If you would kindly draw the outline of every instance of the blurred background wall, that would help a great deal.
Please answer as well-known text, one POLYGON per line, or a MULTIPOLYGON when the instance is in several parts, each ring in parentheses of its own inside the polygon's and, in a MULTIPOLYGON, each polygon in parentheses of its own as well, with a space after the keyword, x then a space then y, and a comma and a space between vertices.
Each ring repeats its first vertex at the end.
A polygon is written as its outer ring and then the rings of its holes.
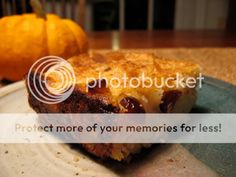
MULTIPOLYGON (((51 12, 60 15, 61 17, 70 18, 81 24, 87 31, 110 30, 143 30, 147 29, 152 30, 166 29, 170 30, 174 29, 179 30, 206 29, 235 30, 236 28, 236 0, 41 0, 41 1, 46 12, 51 12)), ((3 16, 13 14, 20 14, 24 12, 33 12, 29 4, 29 0, 1 0, 0 9, 0 16, 3 16)))

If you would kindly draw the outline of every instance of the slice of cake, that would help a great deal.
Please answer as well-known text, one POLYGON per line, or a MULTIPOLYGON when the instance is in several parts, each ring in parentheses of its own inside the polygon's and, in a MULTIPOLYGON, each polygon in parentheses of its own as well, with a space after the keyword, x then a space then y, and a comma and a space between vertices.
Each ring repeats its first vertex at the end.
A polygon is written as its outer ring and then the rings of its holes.
MULTIPOLYGON (((55 104, 47 104, 40 101, 29 90, 29 104, 37 113, 185 113, 189 112, 195 103, 196 99, 196 85, 198 84, 193 82, 190 88, 186 81, 195 79, 199 75, 200 69, 198 65, 188 62, 180 60, 171 60, 159 58, 152 54, 146 53, 133 53, 111 52, 104 54, 99 54, 95 53, 89 54, 85 54, 73 57, 68 60, 74 70, 76 79, 74 83, 69 82, 68 84, 74 84, 75 88, 70 96, 62 102, 55 104)), ((145 144, 83 144, 83 147, 93 154, 103 158, 112 158, 120 161, 128 159, 131 154, 139 152, 142 147, 148 147, 151 145, 145 144)), ((33 90, 42 81, 35 78, 31 72, 27 82, 33 90)), ((61 80, 53 74, 50 74, 46 82, 53 86, 60 85, 61 80)))

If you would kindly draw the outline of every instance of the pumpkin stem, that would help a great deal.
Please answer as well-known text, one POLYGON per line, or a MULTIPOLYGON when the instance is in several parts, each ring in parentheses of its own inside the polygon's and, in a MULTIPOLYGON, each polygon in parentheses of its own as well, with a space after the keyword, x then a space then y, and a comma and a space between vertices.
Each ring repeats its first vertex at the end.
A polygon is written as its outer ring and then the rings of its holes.
POLYGON ((46 14, 42 7, 42 6, 39 0, 30 0, 30 4, 35 14, 40 18, 42 18, 46 20, 46 14))

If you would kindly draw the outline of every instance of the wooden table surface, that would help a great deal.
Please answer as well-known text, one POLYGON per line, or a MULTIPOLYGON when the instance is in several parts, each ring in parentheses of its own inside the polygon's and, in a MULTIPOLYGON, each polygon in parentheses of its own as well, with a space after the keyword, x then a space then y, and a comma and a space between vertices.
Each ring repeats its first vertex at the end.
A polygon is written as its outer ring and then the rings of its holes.
POLYGON ((209 30, 205 31, 201 30, 195 31, 165 31, 161 30, 159 31, 124 31, 122 32, 114 31, 92 32, 88 33, 90 48, 97 49, 119 49, 142 48, 160 48, 187 47, 236 47, 236 32, 229 32, 214 30, 209 30))

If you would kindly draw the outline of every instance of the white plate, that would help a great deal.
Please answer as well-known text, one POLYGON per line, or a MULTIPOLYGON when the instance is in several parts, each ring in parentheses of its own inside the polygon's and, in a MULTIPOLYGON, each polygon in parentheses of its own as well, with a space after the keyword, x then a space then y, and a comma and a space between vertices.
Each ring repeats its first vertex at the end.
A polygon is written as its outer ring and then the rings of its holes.
MULTIPOLYGON (((129 164, 118 163, 110 160, 106 161, 101 161, 96 158, 93 158, 79 149, 73 149, 70 145, 64 144, 0 144, 0 177, 14 177, 18 176, 27 177, 70 177, 75 176, 88 177, 112 177, 116 176, 153 177, 181 177, 199 177, 203 176, 214 177, 218 176, 218 175, 199 161, 180 145, 163 145, 160 147, 153 148, 143 153, 129 164)), ((21 113, 30 112, 34 111, 29 107, 27 100, 27 92, 23 81, 5 87, 0 90, 0 113, 21 113)))

